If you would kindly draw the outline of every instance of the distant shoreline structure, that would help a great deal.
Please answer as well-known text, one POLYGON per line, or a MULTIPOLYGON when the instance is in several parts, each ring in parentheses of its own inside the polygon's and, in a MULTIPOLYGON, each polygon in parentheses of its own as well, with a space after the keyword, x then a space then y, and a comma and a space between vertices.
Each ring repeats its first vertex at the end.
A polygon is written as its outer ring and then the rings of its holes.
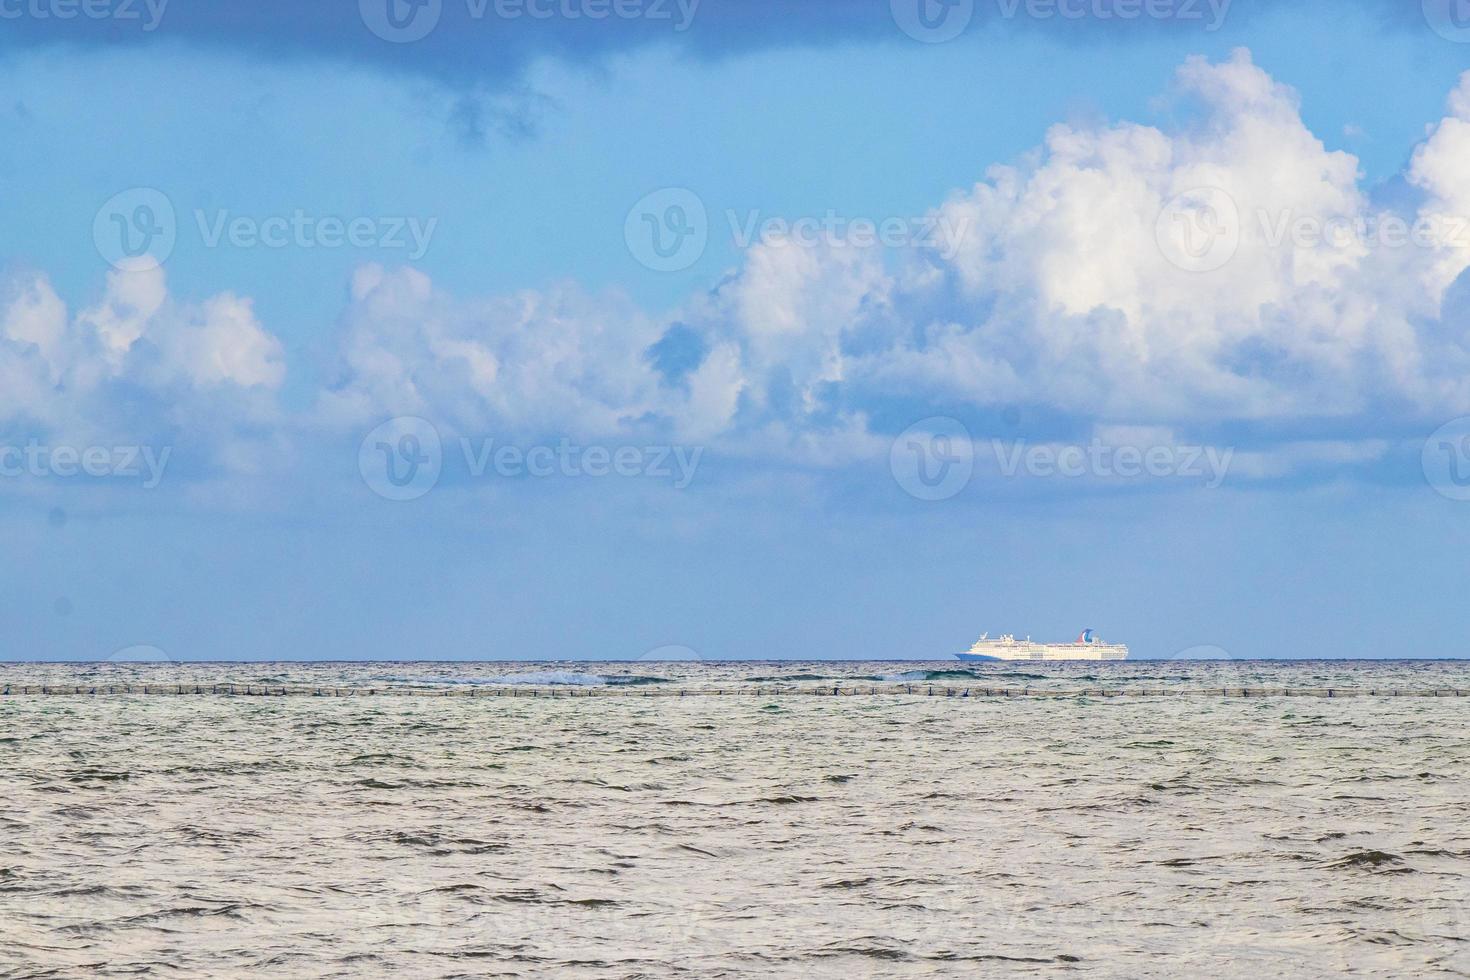
POLYGON ((1017 640, 1013 634, 1005 634, 993 639, 986 633, 965 652, 955 655, 962 661, 1118 661, 1127 659, 1130 649, 1124 644, 1104 643, 1091 628, 1085 628, 1072 643, 1038 643, 1028 636, 1023 640, 1017 640))

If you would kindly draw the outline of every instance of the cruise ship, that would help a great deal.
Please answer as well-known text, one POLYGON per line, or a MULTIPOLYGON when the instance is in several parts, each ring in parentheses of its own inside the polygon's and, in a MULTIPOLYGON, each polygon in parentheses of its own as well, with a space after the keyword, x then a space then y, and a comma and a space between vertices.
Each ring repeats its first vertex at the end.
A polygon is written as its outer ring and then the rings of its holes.
POLYGON ((989 638, 987 633, 974 643, 968 652, 957 654, 961 661, 1064 661, 1125 660, 1128 655, 1128 648, 1125 644, 1107 643, 1100 640, 1092 629, 1084 629, 1074 641, 1061 643, 1040 643, 1032 641, 1029 636, 1019 641, 1011 634, 1004 634, 997 638, 989 638))

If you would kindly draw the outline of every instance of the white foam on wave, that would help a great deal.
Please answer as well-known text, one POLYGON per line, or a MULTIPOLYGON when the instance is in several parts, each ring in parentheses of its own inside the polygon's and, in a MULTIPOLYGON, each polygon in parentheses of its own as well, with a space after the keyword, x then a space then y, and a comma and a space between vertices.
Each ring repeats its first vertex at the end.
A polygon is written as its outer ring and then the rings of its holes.
POLYGON ((668 679, 645 675, 602 675, 562 670, 543 670, 506 675, 478 677, 453 677, 431 676, 406 677, 402 676, 381 676, 375 679, 391 683, 438 685, 447 684, 458 685, 521 686, 602 686, 669 683, 668 679))
POLYGON ((609 679, 599 675, 567 671, 552 670, 548 671, 537 671, 486 679, 486 683, 515 685, 602 686, 609 683, 609 679))

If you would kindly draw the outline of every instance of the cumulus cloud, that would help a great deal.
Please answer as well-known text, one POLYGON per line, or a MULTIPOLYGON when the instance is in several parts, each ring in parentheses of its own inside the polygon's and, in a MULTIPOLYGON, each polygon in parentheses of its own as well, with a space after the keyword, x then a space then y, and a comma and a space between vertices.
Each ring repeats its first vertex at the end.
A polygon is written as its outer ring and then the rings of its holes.
POLYGON ((1274 81, 1242 51, 1219 65, 1192 58, 1178 72, 1178 87, 1200 107, 1196 124, 1176 134, 1128 123, 1092 129, 1055 126, 1033 162, 991 169, 989 178, 942 208, 974 229, 944 272, 962 291, 956 318, 972 357, 1006 363, 1021 381, 1022 392, 969 392, 976 399, 1028 395, 1076 412, 1156 420, 1202 414, 1253 417, 1316 411, 1334 413, 1355 410, 1382 358, 1404 359, 1402 331, 1378 321, 1376 298, 1362 278, 1375 257, 1361 242, 1304 247, 1277 232, 1300 221, 1358 223, 1368 215, 1352 155, 1328 150, 1301 122, 1294 92, 1274 81), (1217 203, 1216 220, 1238 237, 1233 257, 1216 269, 1180 268, 1167 237, 1196 231, 1160 225, 1160 218, 1178 197, 1196 192, 1217 203))
MULTIPOLYGON (((1470 213, 1470 120, 1470 74, 1463 76, 1448 101, 1450 114, 1437 125, 1427 140, 1415 150, 1408 173, 1409 182, 1424 191, 1428 199, 1421 211, 1427 216, 1437 218, 1447 226, 1461 224, 1470 213)), ((1435 303, 1470 261, 1470 232, 1451 240, 1437 242, 1438 259, 1423 271, 1422 281, 1431 302, 1435 303)))
POLYGON ((282 346, 255 318, 250 301, 225 292, 197 304, 171 299, 160 266, 111 271, 98 301, 72 314, 43 274, 14 274, 0 293, 0 399, 0 424, 33 438, 70 441, 133 440, 183 428, 223 425, 232 428, 274 418, 272 394, 285 378, 282 346))
POLYGON ((1470 167, 1470 80, 1450 99, 1450 113, 1415 156, 1408 178, 1427 193, 1419 211, 1398 215, 1375 206, 1350 154, 1329 149, 1304 125, 1294 94, 1238 51, 1221 64, 1192 58, 1178 71, 1178 89, 1197 106, 1193 121, 1175 133, 1129 123, 1089 128, 1057 125, 1037 152, 1019 164, 993 167, 982 182, 942 204, 938 216, 951 227, 968 229, 952 255, 914 248, 885 265, 842 249, 755 246, 739 273, 698 304, 704 329, 738 346, 749 402, 771 404, 785 389, 788 420, 818 421, 888 399, 921 394, 936 403, 976 407, 1029 403, 1096 421, 1152 424, 1363 417, 1373 413, 1427 417, 1470 410, 1464 330, 1439 321, 1441 298, 1470 261, 1470 167), (1216 269, 1180 267, 1161 219, 1179 198, 1204 189, 1229 207, 1234 255, 1216 269), (1394 237, 1392 222, 1434 231, 1427 243, 1394 237))
POLYGON ((353 279, 349 306, 344 316, 338 378, 322 396, 321 411, 327 421, 355 424, 392 415, 423 414, 460 431, 483 431, 491 427, 521 432, 562 432, 573 435, 602 435, 635 426, 660 405, 659 379, 647 351, 660 337, 660 326, 620 296, 590 296, 572 284, 466 303, 438 291, 427 276, 413 269, 386 270, 374 265, 359 269, 353 279))
POLYGON ((1220 63, 1192 57, 1177 71, 1176 90, 1193 112, 1175 132, 1131 123, 1052 127, 1042 147, 1018 163, 990 168, 985 179, 941 204, 930 218, 963 234, 943 250, 914 245, 885 251, 838 242, 760 241, 748 248, 740 268, 662 323, 614 296, 587 297, 571 285, 470 304, 443 296, 417 271, 364 268, 353 285, 338 383, 323 399, 327 415, 361 420, 408 412, 438 415, 461 424, 605 433, 660 422, 673 432, 722 441, 733 450, 837 459, 883 451, 869 421, 897 401, 956 411, 1029 404, 1092 425, 1176 427, 1236 420, 1284 423, 1283 445, 1312 445, 1289 430, 1321 419, 1416 418, 1470 411, 1464 330, 1441 321, 1441 299, 1470 261, 1470 229, 1457 241, 1394 241, 1380 231, 1388 221, 1438 221, 1441 236, 1470 205, 1470 76, 1450 98, 1448 115, 1416 152, 1406 178, 1423 196, 1418 212, 1397 215, 1375 206, 1352 154, 1328 148, 1303 122, 1295 91, 1269 77, 1242 49, 1220 63), (1182 265, 1169 236, 1211 230, 1173 227, 1160 217, 1200 192, 1221 203, 1232 252, 1217 268, 1182 265), (698 361, 672 372, 648 353, 692 337, 698 361))
MULTIPOLYGON (((1391 211, 1364 185, 1353 155, 1327 147, 1302 121, 1297 96, 1238 51, 1219 63, 1192 57, 1177 71, 1176 92, 1191 111, 1171 130, 1131 123, 1053 126, 1037 150, 939 203, 929 218, 962 234, 941 250, 917 243, 883 249, 838 242, 757 241, 723 280, 667 316, 651 316, 618 292, 590 293, 571 283, 484 299, 455 298, 417 269, 364 266, 353 277, 330 379, 302 424, 355 432, 395 415, 421 415, 462 434, 596 438, 653 434, 718 444, 729 452, 834 463, 884 455, 888 436, 923 414, 973 414, 997 407, 1030 406, 1075 428, 1048 437, 1151 433, 1177 441, 1234 422, 1274 434, 1243 459, 1260 475, 1286 473, 1293 458, 1307 465, 1347 465, 1381 458, 1393 428, 1470 412, 1469 288, 1461 280, 1470 251, 1470 74, 1456 90, 1402 177, 1417 197, 1391 211), (1225 230, 1229 254, 1205 267, 1180 261, 1179 246, 1225 230), (1391 222, 1434 230, 1427 238, 1389 234, 1391 222)), ((63 414, 116 378, 192 400, 275 389, 285 373, 280 344, 256 322, 248 301, 227 293, 193 305, 171 300, 159 270, 114 273, 100 302, 71 317, 42 277, 15 283, 0 311, 6 413, 63 414)))

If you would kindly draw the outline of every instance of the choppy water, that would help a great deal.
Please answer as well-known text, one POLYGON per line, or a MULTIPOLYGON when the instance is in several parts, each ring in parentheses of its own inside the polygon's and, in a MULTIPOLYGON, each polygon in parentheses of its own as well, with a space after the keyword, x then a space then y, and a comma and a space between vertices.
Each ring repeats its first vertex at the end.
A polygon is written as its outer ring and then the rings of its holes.
MULTIPOLYGON (((376 698, 0 697, 0 975, 173 974, 627 977, 1089 975, 1093 976, 1464 975, 1470 971, 1470 698, 966 700, 922 698, 376 698)), ((654 684, 699 685, 762 677, 881 677, 956 669, 952 664, 638 664, 0 665, 0 682, 447 683, 530 674, 585 686, 613 676, 654 684)), ((1219 686, 1222 673, 1272 686, 1470 687, 1470 664, 1136 664, 1026 665, 1029 682, 1219 686)), ((975 671, 988 677, 1018 670, 1000 665, 975 671)))

